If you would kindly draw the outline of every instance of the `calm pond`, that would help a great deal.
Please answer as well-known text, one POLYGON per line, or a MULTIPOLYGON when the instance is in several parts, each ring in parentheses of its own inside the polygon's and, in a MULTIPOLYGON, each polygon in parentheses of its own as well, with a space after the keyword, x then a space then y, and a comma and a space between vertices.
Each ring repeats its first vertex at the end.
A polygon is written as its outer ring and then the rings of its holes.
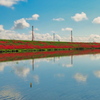
POLYGON ((69 56, 55 57, 41 58, 37 59, 23 60, 14 61, 4 62, 0 62, 0 100, 99 100, 100 96, 100 54, 89 54, 89 55, 69 56))

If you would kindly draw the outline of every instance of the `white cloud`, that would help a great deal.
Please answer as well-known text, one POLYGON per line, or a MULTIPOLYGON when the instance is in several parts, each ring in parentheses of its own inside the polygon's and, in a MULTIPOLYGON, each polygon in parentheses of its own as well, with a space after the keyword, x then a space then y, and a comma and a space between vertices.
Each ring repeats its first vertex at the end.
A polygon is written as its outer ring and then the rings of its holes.
POLYGON ((64 21, 66 19, 62 18, 53 18, 54 21, 64 21))
POLYGON ((58 33, 55 31, 51 31, 51 33, 58 33))
POLYGON ((42 34, 37 33, 35 34, 35 38, 36 40, 45 41, 52 41, 53 39, 52 35, 48 34, 50 33, 42 34))
POLYGON ((87 80, 87 76, 85 76, 79 73, 76 73, 74 76, 75 79, 80 82, 85 82, 87 80))
POLYGON ((3 31, 4 31, 3 25, 0 25, 0 32, 3 31))
POLYGON ((26 20, 39 20, 37 19, 41 16, 38 14, 34 14, 34 16, 33 14, 31 18, 26 18, 26 20))
MULTIPOLYGON (((32 34, 31 30, 28 34, 22 33, 23 34, 18 33, 13 30, 5 30, 4 28, 4 31, 0 31, 0 39, 9 39, 24 40, 32 40, 32 35, 31 32, 32 34)), ((94 34, 89 35, 91 36, 75 36, 77 37, 73 36, 73 41, 76 42, 100 42, 100 35, 94 34)), ((53 41, 53 35, 49 33, 42 34, 40 33, 34 33, 35 40, 42 41, 53 41)), ((59 41, 57 40, 63 41, 67 41, 67 42, 71 41, 70 35, 66 36, 66 37, 58 35, 59 34, 55 34, 55 41, 59 41)))
POLYGON ((15 21, 14 22, 14 27, 11 29, 23 29, 31 26, 30 25, 30 24, 26 22, 27 21, 23 18, 15 21))
POLYGON ((26 0, 0 0, 0 5, 13 8, 12 6, 15 4, 16 4, 20 1, 28 1, 26 0))
POLYGON ((36 28, 33 30, 37 31, 40 29, 36 28))
POLYGON ((76 12, 75 16, 71 17, 72 19, 78 22, 78 21, 87 20, 88 19, 87 16, 83 11, 81 14, 77 13, 76 12))
POLYGON ((96 17, 98 18, 94 18, 94 21, 93 19, 92 23, 100 24, 100 17, 96 17))
POLYGON ((62 28, 62 31, 72 31, 74 29, 70 28, 62 28))

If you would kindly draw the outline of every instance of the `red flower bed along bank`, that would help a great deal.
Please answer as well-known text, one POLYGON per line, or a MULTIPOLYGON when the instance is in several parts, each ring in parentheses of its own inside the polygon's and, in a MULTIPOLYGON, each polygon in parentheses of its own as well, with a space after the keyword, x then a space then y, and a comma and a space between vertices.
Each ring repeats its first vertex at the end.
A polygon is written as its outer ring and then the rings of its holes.
POLYGON ((0 40, 0 49, 66 49, 64 48, 68 49, 66 48, 70 49, 68 48, 72 49, 77 48, 75 49, 82 48, 99 48, 100 50, 100 43, 89 43, 75 42, 60 42, 46 41, 31 41, 17 40, 0 40))

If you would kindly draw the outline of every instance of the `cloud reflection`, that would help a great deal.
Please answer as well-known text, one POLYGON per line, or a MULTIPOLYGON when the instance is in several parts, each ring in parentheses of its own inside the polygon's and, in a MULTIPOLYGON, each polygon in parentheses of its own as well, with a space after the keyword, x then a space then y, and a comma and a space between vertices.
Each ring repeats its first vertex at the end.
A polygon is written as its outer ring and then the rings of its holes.
POLYGON ((0 71, 3 71, 5 67, 5 65, 1 64, 0 65, 0 71))
POLYGON ((64 77, 66 76, 63 74, 58 73, 60 74, 55 74, 54 76, 59 78, 64 77))
POLYGON ((94 74, 96 77, 100 78, 100 71, 95 71, 94 74))
POLYGON ((74 76, 75 80, 79 82, 86 82, 87 78, 87 76, 85 75, 79 74, 81 73, 76 73, 74 76))
POLYGON ((14 89, 10 87, 8 87, 4 88, 4 89, 0 91, 0 98, 3 100, 9 100, 7 99, 12 100, 19 100, 21 98, 21 94, 17 91, 14 89))
POLYGON ((73 64, 62 64, 63 67, 73 67, 73 64))
POLYGON ((34 75, 33 78, 35 83, 38 84, 40 83, 39 78, 39 76, 38 75, 34 75))
POLYGON ((30 68, 20 67, 14 67, 14 70, 17 75, 21 77, 25 77, 29 74, 30 70, 30 68))
POLYGON ((99 60, 100 58, 100 54, 93 54, 95 55, 91 55, 91 60, 99 60))

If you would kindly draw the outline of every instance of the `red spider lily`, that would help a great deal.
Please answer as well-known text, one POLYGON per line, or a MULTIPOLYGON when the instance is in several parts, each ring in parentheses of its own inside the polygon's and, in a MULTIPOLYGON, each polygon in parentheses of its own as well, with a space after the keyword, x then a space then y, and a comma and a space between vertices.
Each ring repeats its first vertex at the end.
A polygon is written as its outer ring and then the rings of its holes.
POLYGON ((63 48, 61 49, 68 48, 73 48, 71 49, 78 48, 100 48, 100 43, 89 43, 75 42, 48 42, 44 41, 46 42, 42 41, 28 41, 14 40, 4 40, 6 41, 0 40, 0 49, 59 49, 63 48))

